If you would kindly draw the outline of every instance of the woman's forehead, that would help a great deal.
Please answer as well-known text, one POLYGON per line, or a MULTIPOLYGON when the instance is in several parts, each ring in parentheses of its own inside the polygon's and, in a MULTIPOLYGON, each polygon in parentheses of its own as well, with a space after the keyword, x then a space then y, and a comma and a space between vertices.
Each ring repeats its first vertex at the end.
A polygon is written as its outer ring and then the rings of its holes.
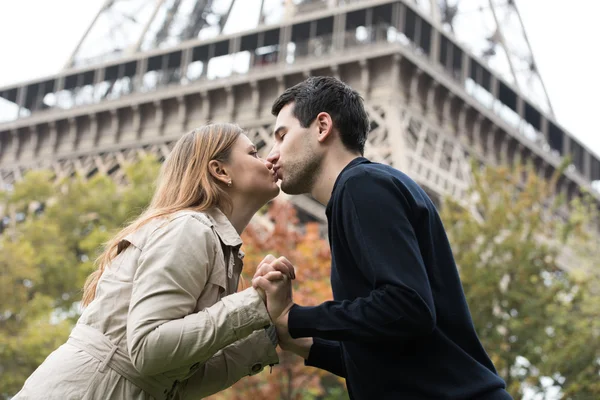
POLYGON ((245 150, 245 149, 249 148, 254 147, 254 143, 248 138, 248 136, 242 133, 243 134, 240 134, 236 142, 236 147, 240 148, 245 150))

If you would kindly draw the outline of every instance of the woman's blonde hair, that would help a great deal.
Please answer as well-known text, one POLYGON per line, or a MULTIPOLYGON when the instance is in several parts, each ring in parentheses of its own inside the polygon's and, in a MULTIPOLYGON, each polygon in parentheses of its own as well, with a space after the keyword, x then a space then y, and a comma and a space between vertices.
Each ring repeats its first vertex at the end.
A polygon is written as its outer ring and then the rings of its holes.
POLYGON ((213 177, 209 171, 209 163, 212 159, 227 163, 234 144, 243 130, 236 125, 224 123, 207 125, 196 129, 186 134, 179 139, 161 167, 156 190, 149 206, 139 217, 119 232, 106 244, 103 252, 96 261, 97 268, 87 279, 84 285, 82 305, 86 306, 94 299, 98 282, 105 269, 118 254, 119 244, 125 237, 153 219, 168 216, 181 210, 187 210, 203 211, 216 206, 227 212, 231 209, 231 201, 222 184, 213 177))

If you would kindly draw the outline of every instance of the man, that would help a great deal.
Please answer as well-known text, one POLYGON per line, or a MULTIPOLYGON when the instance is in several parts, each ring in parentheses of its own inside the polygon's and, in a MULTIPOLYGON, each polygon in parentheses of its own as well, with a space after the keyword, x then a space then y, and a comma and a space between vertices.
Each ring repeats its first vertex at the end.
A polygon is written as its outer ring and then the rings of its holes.
POLYGON ((371 162, 363 157, 369 121, 359 94, 337 79, 330 77, 313 77, 285 91, 274 103, 271 111, 277 118, 274 132, 275 144, 267 159, 273 164, 283 191, 289 194, 309 193, 326 208, 332 258, 331 278, 334 300, 311 308, 293 304, 290 286, 257 273, 252 285, 267 292, 267 306, 274 316, 285 310, 276 322, 281 347, 303 356, 307 365, 321 368, 346 378, 350 398, 359 400, 408 399, 461 399, 502 400, 511 398, 477 337, 445 231, 435 207, 424 191, 406 175, 391 167, 371 162))

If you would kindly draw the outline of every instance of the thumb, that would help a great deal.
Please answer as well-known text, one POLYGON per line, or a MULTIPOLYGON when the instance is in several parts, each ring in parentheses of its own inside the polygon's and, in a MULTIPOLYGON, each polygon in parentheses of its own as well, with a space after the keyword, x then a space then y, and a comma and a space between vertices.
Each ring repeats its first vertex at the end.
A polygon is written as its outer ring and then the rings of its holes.
POLYGON ((257 289, 261 289, 266 292, 266 291, 270 289, 271 283, 270 281, 262 277, 258 277, 254 279, 253 278, 252 284, 253 288, 257 289))

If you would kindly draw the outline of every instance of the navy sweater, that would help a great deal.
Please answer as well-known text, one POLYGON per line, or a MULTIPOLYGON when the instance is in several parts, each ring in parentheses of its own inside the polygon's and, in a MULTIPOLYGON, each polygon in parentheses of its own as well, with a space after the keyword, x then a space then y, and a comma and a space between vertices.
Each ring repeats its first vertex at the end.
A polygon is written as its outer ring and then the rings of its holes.
POLYGON ((433 203, 422 189, 410 178, 396 169, 359 157, 346 166, 337 179, 326 210, 329 226, 329 238, 332 255, 331 282, 334 299, 314 307, 293 306, 289 315, 289 332, 293 338, 312 337, 314 341, 306 363, 346 378, 349 395, 353 399, 365 400, 402 399, 510 399, 503 380, 499 376, 477 337, 444 227, 433 203))

